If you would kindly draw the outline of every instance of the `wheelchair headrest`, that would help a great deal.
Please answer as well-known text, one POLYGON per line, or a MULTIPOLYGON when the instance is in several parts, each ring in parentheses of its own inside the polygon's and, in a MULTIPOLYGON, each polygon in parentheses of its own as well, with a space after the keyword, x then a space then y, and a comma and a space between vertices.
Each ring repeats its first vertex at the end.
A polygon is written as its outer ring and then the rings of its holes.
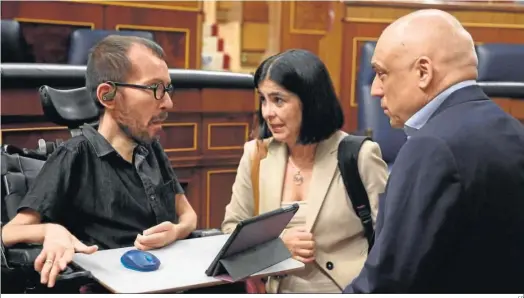
POLYGON ((54 89, 44 84, 39 90, 43 110, 45 115, 49 120, 58 125, 65 126, 71 129, 76 128, 86 123, 93 123, 99 120, 99 110, 95 103, 91 98, 85 87, 75 89, 63 90, 54 89))

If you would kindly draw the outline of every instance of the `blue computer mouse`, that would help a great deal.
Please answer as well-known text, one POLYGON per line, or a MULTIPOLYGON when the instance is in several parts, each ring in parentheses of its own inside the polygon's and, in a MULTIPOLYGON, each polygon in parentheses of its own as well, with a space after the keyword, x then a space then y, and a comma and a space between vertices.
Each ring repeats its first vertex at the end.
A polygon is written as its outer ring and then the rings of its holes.
POLYGON ((143 272, 154 271, 158 269, 161 263, 159 259, 151 253, 134 249, 128 251, 121 256, 121 262, 123 266, 129 269, 143 272))

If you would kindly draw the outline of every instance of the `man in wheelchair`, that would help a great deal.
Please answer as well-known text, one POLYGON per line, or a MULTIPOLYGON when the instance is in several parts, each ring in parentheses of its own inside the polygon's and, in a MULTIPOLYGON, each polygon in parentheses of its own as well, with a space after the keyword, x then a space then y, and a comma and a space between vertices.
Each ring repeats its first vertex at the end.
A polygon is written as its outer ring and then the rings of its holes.
POLYGON ((136 37, 109 36, 94 47, 89 56, 86 74, 86 89, 101 110, 98 129, 86 124, 81 129, 81 134, 70 139, 57 148, 46 162, 18 208, 16 216, 2 228, 2 242, 7 247, 20 243, 41 243, 43 247, 34 264, 35 268, 41 275, 41 282, 51 288, 55 285, 56 278, 72 259, 75 252, 92 253, 99 249, 107 249, 131 246, 146 250, 163 247, 179 239, 185 238, 196 229, 197 215, 187 200, 167 157, 156 137, 162 128, 161 124, 167 117, 167 110, 172 108, 171 92, 173 88, 162 48, 152 41, 136 37))

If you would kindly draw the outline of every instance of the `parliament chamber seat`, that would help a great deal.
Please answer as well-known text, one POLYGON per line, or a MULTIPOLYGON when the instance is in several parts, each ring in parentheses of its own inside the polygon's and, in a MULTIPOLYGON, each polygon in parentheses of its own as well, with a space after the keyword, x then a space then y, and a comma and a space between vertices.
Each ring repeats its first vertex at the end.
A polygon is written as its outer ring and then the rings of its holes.
MULTIPOLYGON (((372 82, 375 75, 370 62, 377 42, 367 42, 362 45, 358 72, 357 76, 356 95, 358 106, 358 132, 370 135, 380 146, 384 159, 390 169, 398 152, 407 139, 403 130, 391 128, 388 119, 380 105, 380 98, 370 96, 372 82)), ((479 63, 478 70, 478 81, 488 95, 492 97, 500 97, 524 100, 524 49, 524 45, 516 44, 488 43, 476 46, 479 63)))
POLYGON ((20 25, 18 21, 14 20, 1 20, 1 63, 9 63, 32 62, 33 58, 28 53, 28 46, 22 33, 20 25))
POLYGON ((356 85, 356 97, 358 105, 358 111, 357 128, 359 133, 363 133, 372 137, 379 145, 381 149, 384 161, 388 164, 388 168, 390 169, 395 160, 398 152, 407 139, 406 135, 402 129, 396 129, 391 127, 388 117, 384 113, 380 103, 380 98, 371 96, 371 87, 375 74, 371 66, 371 60, 376 44, 375 42, 365 42, 362 47, 356 85))
POLYGON ((154 40, 153 33, 145 31, 117 30, 100 30, 78 29, 71 34, 68 60, 68 64, 77 65, 86 65, 89 52, 92 47, 104 38, 110 35, 137 36, 145 38, 150 40, 154 40))
POLYGON ((476 46, 479 64, 478 69, 478 80, 483 86, 486 93, 505 111, 519 120, 524 124, 524 44, 491 43, 481 44, 476 46))
POLYGON ((479 63, 478 70, 478 81, 483 82, 524 82, 524 44, 513 44, 491 43, 476 46, 479 63))

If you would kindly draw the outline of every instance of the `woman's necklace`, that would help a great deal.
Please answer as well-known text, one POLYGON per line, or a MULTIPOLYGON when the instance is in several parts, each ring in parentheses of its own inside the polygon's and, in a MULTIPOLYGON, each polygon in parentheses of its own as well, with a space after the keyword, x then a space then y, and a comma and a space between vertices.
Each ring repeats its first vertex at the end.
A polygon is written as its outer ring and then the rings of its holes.
POLYGON ((294 163, 290 157, 289 160, 289 161, 291 164, 297 171, 294 175, 293 178, 294 183, 297 185, 301 185, 303 183, 304 179, 302 175, 301 176, 301 171, 294 163))

